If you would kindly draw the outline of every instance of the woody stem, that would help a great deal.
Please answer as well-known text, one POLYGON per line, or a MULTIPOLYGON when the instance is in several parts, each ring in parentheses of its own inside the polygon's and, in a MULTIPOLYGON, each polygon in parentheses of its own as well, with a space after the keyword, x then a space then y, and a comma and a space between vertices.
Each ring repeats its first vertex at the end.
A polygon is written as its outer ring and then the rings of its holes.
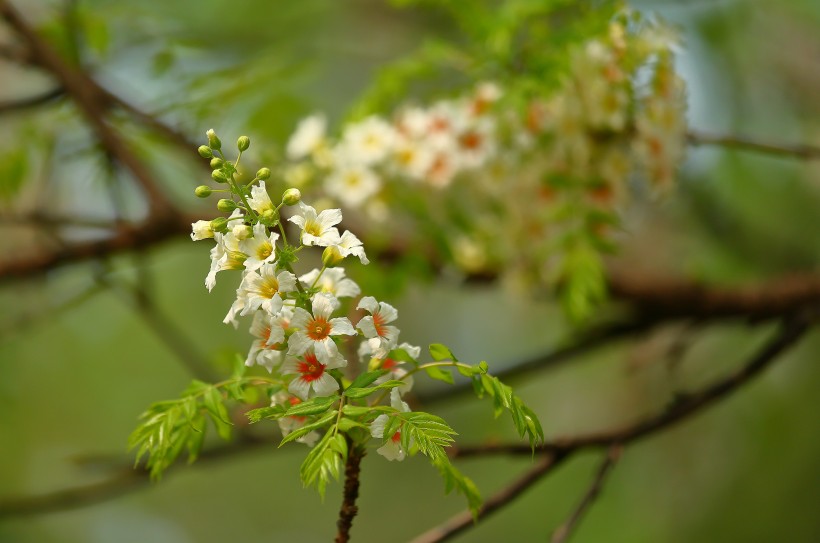
POLYGON ((346 436, 349 453, 347 459, 345 469, 345 481, 343 497, 343 501, 341 506, 337 523, 338 530, 335 543, 347 543, 349 540, 352 522, 358 511, 358 508, 355 503, 358 497, 359 487, 359 477, 361 460, 365 454, 365 450, 355 444, 349 436, 346 436))

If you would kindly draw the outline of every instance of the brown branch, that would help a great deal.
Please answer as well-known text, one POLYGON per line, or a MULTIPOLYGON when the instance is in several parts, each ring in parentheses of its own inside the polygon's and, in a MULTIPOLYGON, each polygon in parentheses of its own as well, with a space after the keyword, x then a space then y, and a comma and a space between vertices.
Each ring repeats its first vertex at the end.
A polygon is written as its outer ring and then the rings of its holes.
MULTIPOLYGON (((782 354, 797 343, 808 330, 812 322, 818 315, 816 310, 784 320, 777 334, 764 345, 746 364, 727 376, 695 392, 679 394, 665 410, 658 414, 622 427, 595 433, 554 439, 538 447, 535 451, 545 454, 560 452, 571 453, 581 449, 607 447, 617 444, 627 444, 666 429, 726 397, 761 373, 782 354)), ((505 454, 532 455, 530 446, 515 444, 493 444, 474 447, 460 447, 451 449, 451 457, 463 457, 493 454, 505 454)))
POLYGON ((362 459, 366 453, 365 449, 355 445, 352 439, 346 436, 347 445, 349 452, 346 463, 345 472, 345 481, 343 493, 343 501, 341 506, 337 523, 338 532, 334 543, 347 543, 350 538, 350 531, 352 524, 354 518, 358 512, 358 507, 356 506, 359 490, 359 483, 360 467, 362 459))
POLYGON ((165 214, 172 211, 173 207, 163 191, 156 183, 152 174, 130 149, 126 143, 105 119, 105 108, 95 86, 87 75, 66 63, 46 40, 40 37, 7 0, 0 0, 0 15, 21 38, 31 54, 33 62, 52 74, 69 97, 74 101, 93 129, 99 140, 106 150, 128 169, 148 198, 152 213, 156 215, 165 214))
POLYGON ((605 456, 596 473, 591 485, 576 508, 567 520, 552 533, 551 543, 565 543, 568 539, 586 512, 591 506, 599 494, 608 475, 621 456, 622 448, 618 445, 612 445, 605 456))
MULTIPOLYGON (((142 465, 135 469, 132 462, 127 462, 112 471, 113 475, 100 482, 33 496, 6 498, 0 501, 0 519, 42 514, 57 511, 71 510, 96 504, 121 495, 146 487, 150 481, 150 472, 142 465)), ((278 439, 253 437, 248 434, 241 434, 239 439, 231 443, 216 446, 201 453, 198 461, 194 466, 207 464, 242 453, 255 451, 275 443, 278 439)), ((166 471, 166 475, 188 464, 179 463, 172 466, 166 471)))
POLYGON ((58 87, 36 95, 16 100, 0 101, 0 115, 19 111, 47 104, 56 100, 64 95, 63 89, 58 87))
MULTIPOLYGON (((555 467, 563 461, 565 457, 564 453, 548 454, 537 460, 534 466, 527 471, 510 485, 505 487, 485 501, 478 513, 478 520, 483 519, 508 504, 540 480, 555 467)), ((411 543, 436 543, 448 540, 475 525, 472 515, 468 510, 455 515, 444 523, 431 529, 411 540, 411 543)))
POLYGON ((808 274, 785 276, 755 285, 741 286, 715 286, 680 279, 648 276, 611 269, 608 274, 609 289, 613 297, 627 301, 642 315, 649 317, 714 319, 732 317, 743 317, 755 320, 773 318, 808 307, 817 307, 820 303, 820 275, 808 274))
POLYGON ((820 147, 806 144, 798 144, 792 145, 762 142, 742 137, 714 135, 690 130, 687 134, 687 140, 689 144, 697 146, 704 145, 714 145, 775 155, 793 157, 807 160, 820 159, 820 147))
MULTIPOLYGON (((533 471, 538 471, 537 479, 544 476, 559 464, 581 449, 596 447, 618 447, 667 428, 725 397, 760 373, 781 354, 796 343, 806 332, 818 313, 817 309, 784 320, 780 330, 748 363, 732 374, 695 393, 681 396, 667 410, 656 416, 622 428, 600 433, 554 440, 535 449, 543 456, 533 471)), ((412 541, 415 543, 435 543, 446 540, 471 526, 469 519, 469 511, 464 511, 412 541)), ((451 457, 464 457, 494 454, 532 455, 530 446, 516 444, 485 445, 474 447, 451 447, 450 452, 451 457)), ((506 489, 493 497, 493 511, 508 504, 519 495, 515 492, 505 493, 506 489)), ((518 488, 522 480, 513 483, 509 488, 518 488)))

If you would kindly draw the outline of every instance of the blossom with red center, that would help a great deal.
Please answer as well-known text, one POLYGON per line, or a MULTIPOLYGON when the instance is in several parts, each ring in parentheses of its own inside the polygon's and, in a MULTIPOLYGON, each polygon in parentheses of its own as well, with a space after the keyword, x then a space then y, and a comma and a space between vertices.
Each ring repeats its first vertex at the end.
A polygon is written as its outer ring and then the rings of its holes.
MULTIPOLYGON (((400 461, 404 459, 406 455, 406 451, 401 445, 401 426, 384 444, 383 446, 377 449, 377 452, 386 458, 391 461, 396 460, 400 461)), ((391 415, 384 414, 378 416, 371 424, 371 435, 376 438, 384 439, 384 431, 391 415)), ((398 389, 391 389, 391 406, 395 409, 402 412, 411 412, 407 403, 402 401, 398 389)))
POLYGON ((326 364, 320 362, 315 352, 307 351, 299 358, 289 358, 282 366, 281 371, 282 375, 291 375, 295 373, 296 377, 289 383, 288 392, 304 400, 308 398, 312 388, 316 396, 329 396, 339 389, 339 384, 332 376, 328 374, 327 370, 345 366, 347 362, 338 354, 326 364))
MULTIPOLYGON (((338 303, 335 298, 329 295, 319 293, 314 296, 312 303, 312 314, 302 308, 295 308, 293 317, 291 321, 291 327, 296 329, 289 341, 289 355, 298 356, 304 354, 308 349, 313 348, 319 361, 323 364, 329 365, 340 357, 338 349, 331 336, 340 335, 357 335, 355 330, 347 318, 329 318, 338 303)), ((341 365, 346 365, 344 358, 341 365)))
POLYGON ((397 310, 392 306, 384 302, 378 302, 373 296, 363 297, 356 309, 364 309, 372 314, 362 318, 357 325, 367 338, 372 350, 373 356, 380 358, 385 357, 390 350, 396 346, 399 330, 395 327, 387 324, 397 319, 397 310))

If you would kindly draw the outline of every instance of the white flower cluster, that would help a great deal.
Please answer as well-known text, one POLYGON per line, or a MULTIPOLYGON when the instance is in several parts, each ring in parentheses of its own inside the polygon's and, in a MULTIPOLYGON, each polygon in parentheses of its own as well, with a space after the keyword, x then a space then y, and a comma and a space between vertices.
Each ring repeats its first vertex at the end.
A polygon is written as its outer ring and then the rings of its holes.
MULTIPOLYGON (((340 389, 341 374, 333 374, 331 370, 347 367, 348 361, 339 346, 343 336, 361 338, 361 344, 354 350, 365 368, 386 370, 376 385, 391 379, 404 380, 402 386, 392 389, 392 403, 405 411, 410 410, 399 398, 412 387, 412 379, 391 354, 400 351, 403 359, 418 359, 420 348, 398 342, 399 330, 392 323, 399 317, 394 307, 371 296, 361 297, 356 308, 367 313, 355 326, 347 317, 333 315, 341 308, 340 298, 359 298, 360 287, 345 275, 344 269, 335 266, 348 256, 357 257, 365 265, 368 261, 361 242, 349 231, 340 234, 337 227, 343 218, 340 209, 329 209, 318 213, 314 208, 299 201, 298 210, 288 220, 300 228, 299 246, 289 246, 283 236, 272 231, 278 209, 269 198, 264 180, 257 186, 252 187, 248 204, 259 223, 238 209, 231 214, 221 232, 214 232, 214 222, 200 221, 192 225, 192 240, 213 238, 217 244, 211 251, 211 266, 205 283, 210 291, 215 284, 218 272, 229 269, 242 271, 242 278, 233 303, 224 320, 238 327, 238 317, 251 317, 250 332, 254 339, 245 362, 246 366, 258 365, 286 380, 287 388, 272 397, 272 405, 292 406, 316 396, 330 396, 340 389), (292 253, 311 246, 326 248, 323 257, 324 266, 297 277, 282 252, 292 253)), ((396 437, 378 450, 389 459, 404 459, 405 452, 396 437)), ((278 420, 282 431, 285 435, 306 424, 306 417, 286 417, 278 420)), ((380 418, 373 423, 372 436, 381 438, 385 422, 380 418)), ((312 432, 297 440, 312 445, 319 435, 312 432)))
MULTIPOLYGON (((540 96, 516 88, 514 80, 506 90, 493 83, 482 83, 466 96, 437 102, 428 107, 402 106, 389 118, 372 116, 345 127, 337 141, 328 136, 325 118, 318 114, 301 121, 288 144, 285 178, 304 187, 311 183, 346 207, 363 209, 372 220, 386 219, 389 213, 417 213, 416 220, 435 221, 461 268, 470 271, 495 262, 510 270, 513 261, 549 277, 550 254, 571 227, 605 244, 627 195, 628 180, 633 173, 641 174, 656 189, 670 186, 685 149, 685 88, 673 70, 674 41, 660 24, 629 25, 613 21, 606 32, 570 50, 567 71, 540 96), (401 205, 411 193, 428 200, 424 207, 401 205), (512 238, 535 248, 522 258, 519 244, 508 243, 512 238), (429 200, 431 192, 437 192, 446 203, 429 200)), ((391 219, 386 226, 403 223, 391 219)))
POLYGON ((392 122, 375 116, 347 126, 338 142, 331 142, 326 133, 326 121, 322 115, 316 114, 301 121, 287 146, 287 157, 296 163, 290 167, 287 176, 289 181, 298 183, 304 180, 307 172, 318 171, 324 175, 324 189, 347 207, 360 207, 383 189, 384 178, 399 178, 411 183, 422 183, 441 188, 448 186, 459 174, 483 168, 494 156, 496 151, 496 120, 490 113, 491 105, 502 96, 499 87, 491 82, 479 85, 474 95, 463 99, 440 101, 428 108, 410 107, 401 109, 392 122))

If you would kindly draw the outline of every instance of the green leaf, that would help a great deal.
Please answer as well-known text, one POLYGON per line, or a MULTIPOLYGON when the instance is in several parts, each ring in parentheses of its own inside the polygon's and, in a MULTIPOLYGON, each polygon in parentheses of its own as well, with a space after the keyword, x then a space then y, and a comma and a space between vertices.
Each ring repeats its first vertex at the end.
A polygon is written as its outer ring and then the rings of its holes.
POLYGON ((300 475, 303 485, 307 487, 315 486, 321 497, 324 498, 327 483, 333 479, 339 479, 341 472, 341 468, 344 464, 341 453, 339 451, 340 446, 333 435, 334 429, 330 427, 323 437, 309 452, 300 469, 300 475))
POLYGON ((281 406, 274 406, 270 407, 267 407, 250 410, 245 413, 251 423, 257 423, 264 419, 277 419, 284 416, 284 411, 281 406))
POLYGON ((406 350, 400 348, 396 348, 389 352, 386 358, 394 360, 398 362, 404 362, 412 364, 416 364, 416 360, 409 355, 406 350))
POLYGON ((399 427, 392 431, 392 426, 389 422, 385 429, 385 435, 392 436, 400 426, 401 434, 401 445, 406 450, 410 450, 411 444, 415 444, 422 453, 432 459, 446 458, 445 448, 451 445, 454 441, 453 436, 458 434, 443 419, 428 413, 416 411, 414 412, 399 412, 395 414, 394 420, 399 420, 399 427))
POLYGON ((379 369, 381 370, 377 370, 361 374, 347 387, 346 391, 353 388, 362 388, 366 387, 388 372, 388 370, 379 369))
POLYGON ((458 360, 448 347, 442 344, 437 343, 429 344, 429 351, 432 358, 437 361, 442 361, 451 360, 457 362, 458 360))
POLYGON ((389 380, 374 387, 360 388, 349 388, 345 390, 344 395, 353 399, 359 399, 367 396, 379 390, 395 388, 406 384, 405 381, 397 380, 389 380))
POLYGON ((453 489, 467 498, 468 506, 475 521, 483 501, 478 489, 472 480, 465 476, 451 464, 448 457, 433 459, 432 464, 436 467, 444 480, 445 486, 445 494, 449 494, 453 489))
POLYGON ((323 397, 316 397, 301 403, 294 405, 285 412, 285 416, 303 416, 320 414, 328 410, 339 398, 338 394, 333 396, 323 397))
POLYGON ((438 380, 443 381, 450 384, 454 384, 454 379, 452 375, 449 371, 446 371, 439 366, 429 366, 423 368, 426 373, 432 378, 438 380))
POLYGON ((9 201, 18 193, 24 182, 28 169, 28 155, 25 149, 16 149, 0 157, 0 201, 9 201))
POLYGON ((339 421, 338 427, 341 432, 348 432, 354 428, 360 428, 365 430, 370 431, 370 427, 369 425, 358 422, 346 417, 342 417, 339 421))

